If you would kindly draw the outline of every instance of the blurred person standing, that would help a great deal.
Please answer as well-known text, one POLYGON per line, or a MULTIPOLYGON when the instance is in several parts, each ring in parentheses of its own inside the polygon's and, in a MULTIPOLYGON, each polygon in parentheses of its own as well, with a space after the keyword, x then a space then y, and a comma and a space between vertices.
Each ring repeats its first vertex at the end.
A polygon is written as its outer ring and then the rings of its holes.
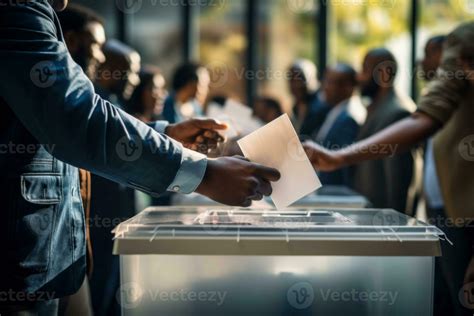
POLYGON ((123 110, 130 99, 135 89, 140 83, 139 73, 141 66, 141 58, 136 50, 117 40, 112 39, 107 41, 103 47, 103 52, 106 58, 105 62, 101 64, 98 69, 97 78, 95 82, 96 92, 102 97, 113 102, 123 110))
MULTIPOLYGON (((410 213, 414 210, 415 204, 417 182, 420 178, 421 158, 418 151, 394 155, 383 160, 363 162, 355 167, 354 176, 354 189, 369 199, 375 208, 392 208, 401 212, 406 212, 410 213)), ((358 132, 357 141, 367 138, 388 126, 408 116, 416 110, 416 106, 412 100, 400 94, 393 86, 397 75, 398 65, 392 53, 384 48, 377 48, 369 51, 363 61, 362 71, 358 77, 362 97, 369 98, 370 103, 367 109, 367 120, 358 132)), ((389 148, 382 146, 370 150, 383 151, 393 151, 389 148)))
POLYGON ((165 102, 163 113, 164 118, 171 123, 178 123, 191 118, 203 116, 203 108, 209 94, 210 76, 209 71, 204 67, 195 63, 187 63, 180 66, 175 70, 172 81, 172 90, 165 102))
MULTIPOLYGON (((67 47, 74 61, 79 65, 90 80, 94 81, 97 74, 97 68, 106 60, 102 48, 106 40, 104 25, 104 20, 93 11, 81 6, 72 4, 63 11, 57 13, 64 36, 67 47)), ((83 169, 79 169, 79 176, 81 193, 85 214, 86 224, 87 260, 87 268, 88 272, 83 284, 78 292, 72 296, 61 298, 59 306, 59 313, 65 315, 74 315, 75 312, 85 316, 93 314, 88 278, 92 276, 93 266, 93 254, 90 236, 91 173, 83 169)))
MULTIPOLYGON (((453 245, 448 245, 442 242, 442 256, 436 258, 435 283, 434 296, 437 303, 434 307, 434 316, 455 315, 462 315, 464 311, 463 307, 459 303, 458 293, 464 278, 464 274, 467 263, 470 258, 469 253, 464 251, 469 246, 462 230, 447 225, 443 225, 447 215, 445 210, 443 197, 436 168, 434 145, 436 135, 427 141, 425 153, 425 163, 423 185, 428 222, 435 224, 448 236, 453 245)), ((429 83, 436 79, 438 69, 442 61, 443 46, 446 40, 446 36, 440 35, 429 39, 426 44, 424 57, 420 64, 422 77, 429 83)), ((426 90, 421 94, 426 94, 426 90)))
MULTIPOLYGON (((343 148, 353 143, 357 137, 360 127, 364 124, 367 114, 367 110, 363 105, 359 96, 355 94, 357 86, 357 73, 350 65, 344 64, 338 64, 326 69, 322 85, 322 91, 325 93, 326 104, 331 108, 320 128, 312 133, 313 140, 325 147, 334 149, 343 148)), ((353 181, 350 167, 332 172, 321 172, 319 175, 322 184, 329 185, 338 185, 351 186, 353 181)))
MULTIPOLYGON (((90 287, 94 312, 96 316, 107 315, 120 315, 120 308, 115 296, 119 286, 119 261, 117 257, 112 255, 113 237, 112 231, 115 225, 101 225, 102 222, 113 223, 118 223, 132 217, 136 214, 136 191, 133 189, 92 173, 91 182, 91 238, 93 245, 94 270, 90 282, 90 287)), ((111 101, 118 105, 123 110, 127 110, 127 105, 140 81, 139 72, 141 68, 141 58, 137 51, 121 42, 112 39, 106 42, 103 48, 106 60, 99 67, 96 81, 97 93, 103 98, 111 101)))
POLYGON ((320 88, 320 84, 318 80, 318 72, 315 64, 307 59, 298 59, 289 67, 289 89, 294 101, 293 110, 293 116, 292 120, 296 130, 299 134, 309 136, 317 129, 319 129, 326 116, 329 111, 329 107, 325 103, 320 88))
POLYGON ((474 209, 474 123, 474 22, 468 22, 460 25, 445 38, 440 66, 435 77, 428 85, 418 103, 418 110, 410 116, 355 144, 347 150, 331 151, 310 143, 304 145, 315 169, 329 171, 365 161, 381 159, 392 153, 364 151, 359 149, 374 147, 390 146, 396 149, 396 153, 404 152, 433 136, 433 149, 436 174, 441 194, 445 216, 437 218, 432 223, 444 230, 447 238, 455 243, 446 247, 452 251, 443 254, 443 259, 446 263, 444 271, 449 271, 452 277, 449 282, 449 298, 454 306, 454 311, 450 310, 442 315, 471 315, 474 308, 474 294, 472 290, 474 286, 474 231, 473 227, 474 209), (458 276, 464 274, 464 279, 458 276))
POLYGON ((255 101, 253 108, 253 116, 257 118, 265 124, 269 123, 277 118, 283 114, 283 110, 280 102, 274 98, 268 97, 258 97, 255 101))
POLYGON ((164 103, 168 94, 166 87, 166 80, 157 67, 147 65, 142 67, 139 74, 140 83, 135 90, 127 104, 126 111, 147 124, 163 118, 162 114, 163 114, 164 103))

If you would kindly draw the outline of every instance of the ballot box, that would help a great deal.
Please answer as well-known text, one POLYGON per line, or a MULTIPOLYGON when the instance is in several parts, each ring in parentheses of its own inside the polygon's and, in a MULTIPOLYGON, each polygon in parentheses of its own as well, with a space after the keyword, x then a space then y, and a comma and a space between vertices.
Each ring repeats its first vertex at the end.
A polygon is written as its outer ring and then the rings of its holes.
POLYGON ((114 253, 120 256, 121 272, 121 284, 116 296, 121 306, 123 315, 308 315, 401 315, 432 315, 434 271, 434 257, 440 255, 440 240, 445 238, 441 230, 392 210, 356 209, 306 209, 282 211, 264 210, 187 208, 149 208, 115 228, 114 253))
MULTIPOLYGON (((350 208, 363 208, 371 206, 368 199, 345 186, 323 186, 323 187, 294 203, 291 207, 301 207, 350 208)), ((196 193, 195 194, 185 195, 179 195, 177 194, 172 197, 172 204, 175 206, 206 206, 210 207, 223 205, 196 193)), ((272 207, 272 200, 268 197, 261 203, 256 203, 257 207, 264 207, 263 203, 267 204, 268 207, 272 207)))

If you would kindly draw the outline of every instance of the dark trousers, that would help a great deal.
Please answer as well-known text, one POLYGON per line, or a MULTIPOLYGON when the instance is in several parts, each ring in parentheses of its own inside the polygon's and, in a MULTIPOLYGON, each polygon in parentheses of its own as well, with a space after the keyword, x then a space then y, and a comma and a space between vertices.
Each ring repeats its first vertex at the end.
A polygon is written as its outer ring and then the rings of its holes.
POLYGON ((454 227, 451 222, 446 220, 445 210, 440 209, 427 209, 429 222, 434 224, 444 232, 446 236, 453 244, 452 245, 445 241, 441 243, 442 251, 442 256, 436 258, 435 273, 434 306, 434 316, 472 316, 474 311, 468 309, 463 306, 459 298, 459 294, 463 287, 465 274, 470 260, 472 256, 473 238, 473 228, 469 227, 454 227))

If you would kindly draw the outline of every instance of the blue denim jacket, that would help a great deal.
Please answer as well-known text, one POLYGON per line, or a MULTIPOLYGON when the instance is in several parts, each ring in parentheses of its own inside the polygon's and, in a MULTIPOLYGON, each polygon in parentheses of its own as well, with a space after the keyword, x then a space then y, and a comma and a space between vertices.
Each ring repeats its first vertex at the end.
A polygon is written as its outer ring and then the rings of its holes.
POLYGON ((167 191, 189 193, 195 190, 203 178, 207 163, 204 156, 183 148, 180 144, 157 132, 163 129, 163 124, 158 123, 152 128, 138 121, 95 94, 93 86, 79 67, 72 60, 65 45, 56 15, 46 0, 13 1, 0 0, 0 255, 0 305, 5 302, 17 305, 28 302, 21 293, 29 293, 28 301, 65 296, 75 292, 83 281, 85 270, 85 224, 80 193, 77 167, 84 168, 109 179, 140 190, 155 196, 167 191))

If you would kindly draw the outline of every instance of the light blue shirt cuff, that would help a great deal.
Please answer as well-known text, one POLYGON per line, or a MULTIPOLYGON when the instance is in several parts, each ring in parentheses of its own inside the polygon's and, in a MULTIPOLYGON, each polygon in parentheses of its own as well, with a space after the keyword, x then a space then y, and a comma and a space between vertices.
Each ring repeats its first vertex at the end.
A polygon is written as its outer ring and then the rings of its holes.
POLYGON ((176 177, 168 188, 168 191, 178 193, 185 194, 189 194, 195 191, 201 183, 204 177, 207 166, 207 158, 206 156, 191 150, 183 148, 181 166, 177 173, 176 177))
POLYGON ((158 121, 154 122, 147 124, 149 126, 159 133, 164 134, 166 129, 169 126, 169 122, 167 121, 158 121))

